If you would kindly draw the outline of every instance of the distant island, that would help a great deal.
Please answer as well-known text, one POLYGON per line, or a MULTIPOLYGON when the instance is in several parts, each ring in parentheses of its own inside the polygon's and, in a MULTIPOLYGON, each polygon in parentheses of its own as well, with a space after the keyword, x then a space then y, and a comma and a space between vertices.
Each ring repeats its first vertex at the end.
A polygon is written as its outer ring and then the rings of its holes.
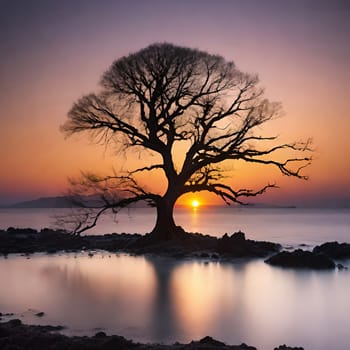
POLYGON ((16 203, 10 206, 7 207, 9 208, 71 208, 76 206, 72 200, 72 198, 65 196, 58 196, 54 197, 43 197, 36 199, 16 203))
MULTIPOLYGON (((30 200, 18 202, 18 203, 6 205, 0 205, 0 208, 12 208, 16 209, 25 208, 73 208, 79 206, 73 196, 55 196, 51 197, 42 197, 30 200)), ((307 202, 296 205, 263 203, 253 203, 247 206, 242 206, 245 208, 262 209, 266 208, 275 209, 285 209, 308 208, 331 208, 335 209, 350 208, 350 198, 345 198, 341 200, 330 200, 327 202, 320 201, 317 203, 311 202, 307 202)), ((84 199, 84 203, 91 207, 97 207, 99 203, 99 199, 93 196, 84 199)), ((148 207, 147 203, 142 202, 131 205, 132 208, 144 208, 148 207)), ((217 205, 213 207, 228 207, 225 205, 217 205)), ((187 206, 181 205, 177 205, 178 208, 184 208, 187 206)), ((237 208, 237 205, 232 205, 231 208, 237 208)))
MULTIPOLYGON (((52 197, 42 197, 35 199, 20 202, 10 205, 0 206, 3 208, 66 208, 70 208, 79 207, 78 200, 71 196, 56 196, 52 197)), ((246 208, 287 208, 292 209, 297 207, 293 205, 277 205, 265 203, 256 203, 243 207, 246 208)), ((90 207, 97 207, 100 201, 95 197, 92 196, 88 198, 84 198, 84 203, 90 207)), ((143 202, 135 203, 130 207, 137 208, 144 208, 148 207, 147 203, 143 202)), ((187 207, 183 205, 179 205, 178 208, 182 208, 187 207)), ((225 205, 220 206, 214 206, 217 207, 228 207, 225 205)), ((236 205, 231 207, 237 207, 236 205)))
MULTIPOLYGON (((6 206, 2 206, 2 208, 19 208, 17 209, 24 208, 70 208, 79 207, 79 199, 72 196, 57 196, 53 197, 41 197, 36 199, 25 201, 20 202, 10 205, 6 206)), ((87 206, 92 208, 97 207, 101 204, 99 199, 93 196, 83 198, 83 203, 87 206)), ((132 207, 147 207, 147 203, 141 203, 141 202, 136 205, 132 205, 132 207)))

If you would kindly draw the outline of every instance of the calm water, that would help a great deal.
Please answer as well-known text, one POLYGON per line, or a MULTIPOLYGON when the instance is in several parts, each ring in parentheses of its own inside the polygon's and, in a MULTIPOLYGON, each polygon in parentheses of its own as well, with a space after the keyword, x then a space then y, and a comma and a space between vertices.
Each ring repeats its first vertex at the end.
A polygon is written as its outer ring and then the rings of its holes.
MULTIPOLYGON (((279 209, 227 208, 221 208, 207 209, 201 208, 197 210, 187 209, 176 209, 175 214, 176 222, 190 232, 199 232, 216 236, 221 236, 225 233, 232 233, 239 230, 245 232, 248 238, 260 240, 267 240, 289 245, 307 244, 312 246, 331 240, 350 242, 350 209, 279 209)), ((144 233, 150 232, 155 222, 155 210, 151 208, 140 208, 122 211, 116 218, 109 215, 104 216, 97 227, 87 232, 86 234, 99 234, 115 232, 144 233)), ((0 228, 6 228, 10 226, 21 227, 30 227, 38 229, 45 227, 54 227, 54 216, 67 212, 67 209, 0 209, 0 228)))
MULTIPOLYGON (((29 258, 18 255, 11 255, 6 259, 0 257, 0 312, 12 312, 27 323, 58 324, 67 326, 66 334, 93 334, 100 330, 113 334, 119 334, 137 341, 171 343, 177 341, 186 342, 209 335, 231 344, 245 343, 256 346, 261 350, 272 350, 275 346, 285 343, 311 350, 348 350, 350 342, 350 270, 321 272, 288 270, 269 266, 260 260, 225 263, 189 260, 176 261, 171 259, 150 257, 135 257, 97 252, 90 258, 87 251, 77 254, 33 255, 29 258), (44 311, 46 315, 42 319, 34 316, 37 311, 44 311)), ((176 213, 177 222, 190 231, 198 231, 219 235, 241 229, 251 238, 277 241, 286 244, 296 245, 306 243, 311 245, 330 240, 350 241, 349 236, 350 221, 349 210, 338 211, 324 210, 245 209, 241 210, 224 209, 215 211, 199 210, 195 212, 180 210, 176 213)), ((119 217, 119 227, 106 217, 98 232, 148 232, 152 227, 154 218, 150 209, 136 209, 119 217)), ((50 224, 51 210, 0 210, 1 227, 16 226, 41 228, 50 224)), ((343 263, 350 267, 350 260, 343 263)))
POLYGON ((67 326, 66 334, 93 334, 99 330, 120 334, 138 341, 164 342, 187 341, 209 335, 232 344, 244 342, 257 346, 262 350, 270 350, 283 343, 303 346, 309 350, 349 350, 350 271, 318 272, 285 270, 268 266, 261 261, 226 263, 219 263, 200 261, 178 261, 162 258, 119 256, 98 252, 90 259, 86 253, 47 256, 35 255, 29 259, 19 256, 11 256, 7 259, 0 259, 0 308, 1 312, 13 312, 25 322, 47 324, 62 324, 67 326), (45 311, 45 316, 41 319, 33 315, 39 311, 45 311))

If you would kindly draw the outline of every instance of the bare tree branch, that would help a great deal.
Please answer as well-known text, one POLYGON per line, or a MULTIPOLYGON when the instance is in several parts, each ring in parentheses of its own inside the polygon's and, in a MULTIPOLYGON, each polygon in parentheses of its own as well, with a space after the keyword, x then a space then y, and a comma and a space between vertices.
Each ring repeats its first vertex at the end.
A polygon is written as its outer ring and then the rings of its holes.
POLYGON ((157 161, 123 173, 121 171, 110 176, 100 177, 84 174, 82 181, 75 186, 75 191, 99 197, 101 203, 87 227, 96 224, 96 220, 108 209, 115 210, 141 200, 157 207, 157 222, 154 232, 176 230, 172 215, 174 205, 178 197, 185 193, 193 191, 209 191, 222 198, 226 202, 244 203, 240 198, 260 195, 268 189, 278 186, 269 184, 259 190, 234 189, 223 183, 223 173, 220 169, 220 163, 241 161, 274 167, 283 175, 304 179, 309 178, 302 172, 312 161, 311 141, 286 143, 280 143, 277 136, 265 135, 262 130, 266 123, 281 115, 281 105, 265 98, 257 76, 244 73, 238 70, 233 62, 226 61, 223 57, 192 49, 164 43, 152 45, 135 53, 116 60, 101 78, 101 90, 97 93, 84 96, 74 104, 62 129, 66 135, 87 131, 95 141, 108 144, 111 140, 127 152, 133 149, 153 152, 158 155, 157 161), (136 180, 136 174, 162 169, 168 185, 162 194, 147 191, 136 180), (187 147, 181 164, 173 157, 179 144, 187 147))

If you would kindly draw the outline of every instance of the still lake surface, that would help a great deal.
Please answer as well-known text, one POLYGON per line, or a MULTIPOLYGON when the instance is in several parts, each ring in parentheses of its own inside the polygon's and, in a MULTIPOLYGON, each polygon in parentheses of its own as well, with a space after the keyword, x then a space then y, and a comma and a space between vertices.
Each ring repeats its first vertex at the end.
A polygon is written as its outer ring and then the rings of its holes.
MULTIPOLYGON (((271 267, 261 260, 225 262, 215 262, 203 260, 177 260, 150 256, 138 257, 97 251, 91 258, 87 252, 54 255, 36 254, 29 257, 11 254, 7 259, 0 257, 0 309, 1 313, 12 312, 25 322, 40 324, 59 324, 67 326, 65 334, 90 335, 102 330, 109 334, 119 334, 137 341, 172 343, 176 341, 185 342, 209 335, 231 344, 245 343, 255 346, 261 350, 271 350, 276 346, 284 343, 296 346, 302 346, 307 350, 348 350, 350 346, 350 270, 321 271, 300 271, 271 267), (41 318, 34 316, 37 311, 44 311, 45 315, 41 318)), ((240 230, 245 231, 248 238, 278 242, 291 248, 306 243, 306 249, 326 241, 350 242, 350 210, 288 209, 235 209, 227 208, 201 209, 195 211, 182 209, 176 211, 176 222, 189 231, 206 233, 218 236, 240 230)), ((155 220, 153 209, 134 209, 119 215, 117 226, 111 217, 105 217, 101 225, 92 233, 121 232, 149 232, 155 220)), ((0 209, 0 228, 11 226, 40 228, 51 225, 53 215, 61 213, 59 209, 0 209)), ((350 268, 350 260, 342 263, 350 268)))

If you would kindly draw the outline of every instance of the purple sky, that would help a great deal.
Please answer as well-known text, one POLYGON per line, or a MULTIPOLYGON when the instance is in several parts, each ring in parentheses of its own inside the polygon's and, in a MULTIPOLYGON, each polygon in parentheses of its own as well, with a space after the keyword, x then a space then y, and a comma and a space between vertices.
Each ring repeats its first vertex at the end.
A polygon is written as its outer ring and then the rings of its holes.
POLYGON ((313 136, 316 147, 316 159, 309 171, 312 180, 303 183, 271 175, 283 188, 266 199, 278 203, 315 202, 350 203, 350 75, 350 2, 346 0, 273 0, 250 0, 246 1, 224 0, 209 1, 197 0, 100 1, 0 0, 0 92, 0 168, 0 204, 33 197, 59 194, 64 191, 67 177, 75 175, 80 169, 108 169, 112 156, 97 147, 89 145, 84 136, 66 140, 58 130, 73 102, 83 94, 96 90, 100 76, 116 58, 138 50, 154 42, 169 42, 197 48, 222 55, 245 71, 258 73, 269 97, 282 102, 286 116, 272 125, 272 130, 291 140, 313 136))

